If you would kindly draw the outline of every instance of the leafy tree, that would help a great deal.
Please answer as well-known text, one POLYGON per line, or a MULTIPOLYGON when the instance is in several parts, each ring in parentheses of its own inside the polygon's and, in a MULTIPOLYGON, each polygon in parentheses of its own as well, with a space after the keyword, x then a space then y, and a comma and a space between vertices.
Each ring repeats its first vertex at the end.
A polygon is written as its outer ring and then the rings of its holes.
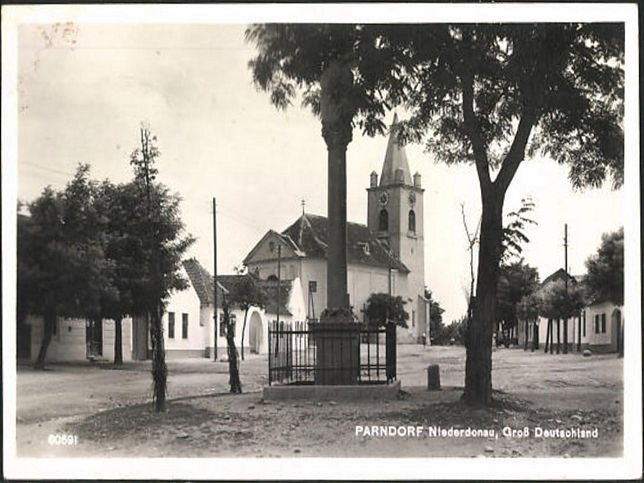
POLYGON ((485 24, 414 26, 406 34, 413 38, 409 46, 409 75, 408 104, 413 113, 401 132, 404 139, 419 141, 427 134, 427 147, 435 157, 448 163, 469 162, 476 166, 482 201, 482 221, 479 248, 476 302, 468 336, 464 401, 474 404, 488 404, 491 399, 491 345, 496 306, 496 295, 503 244, 502 214, 505 195, 522 161, 538 152, 570 167, 569 177, 574 187, 599 186, 610 173, 615 187, 623 182, 623 132, 622 127, 624 30, 621 24, 554 24, 485 24))
POLYGON ((240 310, 244 311, 244 318, 241 337, 241 360, 244 361, 244 344, 243 344, 247 320, 248 311, 253 306, 260 308, 264 308, 267 301, 267 295, 257 283, 253 276, 246 274, 232 286, 228 298, 229 304, 239 307, 240 310))
POLYGON ((179 216, 179 197, 172 195, 166 187, 155 181, 158 172, 155 166, 156 160, 160 153, 156 145, 157 139, 146 126, 140 129, 141 147, 134 150, 131 155, 130 160, 135 175, 133 183, 138 201, 138 210, 134 213, 131 228, 140 236, 142 263, 141 283, 137 288, 134 298, 140 300, 140 306, 149 317, 152 351, 153 401, 157 412, 165 410, 165 403, 167 376, 162 319, 168 299, 172 291, 186 289, 189 283, 181 276, 181 261, 186 251, 194 241, 193 237, 184 234, 184 226, 179 216))
MULTIPOLYGON (((560 341, 559 336, 561 319, 567 320, 571 317, 578 315, 585 304, 585 295, 582 287, 571 280, 569 284, 564 280, 554 280, 538 290, 539 304, 539 315, 551 320, 557 320, 557 353, 559 353, 560 347, 560 341)), ((564 340, 564 351, 567 352, 567 340, 564 340)), ((551 350, 552 353, 552 334, 550 338, 551 350)), ((564 333, 567 333, 567 324, 564 327, 564 333)), ((552 327, 549 321, 551 335, 552 333, 552 327)))
POLYGON ((450 163, 469 162, 475 165, 481 193, 482 211, 474 317, 468 329, 464 401, 473 404, 488 404, 491 400, 491 346, 503 236, 502 215, 505 195, 523 159, 538 152, 570 166, 569 177, 574 187, 599 186, 610 174, 616 187, 623 182, 623 60, 624 30, 622 24, 551 24, 313 25, 256 25, 247 30, 247 37, 257 45, 260 54, 250 63, 257 86, 269 92, 273 103, 283 109, 300 89, 304 102, 322 117, 323 133, 329 152, 329 228, 328 305, 342 307, 346 306, 346 192, 345 177, 346 150, 354 120, 369 135, 382 131, 385 109, 403 103, 411 110, 411 118, 402 125, 398 135, 402 141, 420 141, 427 137, 427 146, 437 159, 450 163))
POLYGON ((496 318, 497 324, 501 325, 503 333, 503 338, 507 340, 512 329, 517 326, 518 320, 517 306, 523 298, 537 291, 539 283, 539 278, 537 269, 527 265, 522 259, 515 262, 501 265, 497 294, 497 303, 496 318))
POLYGON ((108 273, 111 268, 109 261, 105 259, 103 249, 103 221, 94 204, 97 188, 96 183, 89 180, 89 165, 79 165, 76 174, 63 191, 56 191, 49 187, 45 188, 40 197, 28 204, 29 217, 18 217, 17 270, 18 313, 24 314, 31 312, 42 314, 44 321, 42 342, 35 364, 35 369, 44 369, 47 350, 59 316, 76 317, 96 313, 99 309, 100 295, 111 290, 108 273))
POLYGON ((373 327, 383 327, 390 321, 401 327, 408 327, 407 321, 410 315, 405 311, 404 306, 405 302, 401 296, 394 296, 384 293, 372 293, 367 300, 364 312, 367 318, 368 324, 373 327))
POLYGON ((432 344, 443 345, 447 339, 445 339, 445 326, 443 322, 442 315, 444 312, 438 301, 434 300, 431 290, 430 291, 426 286, 424 295, 427 300, 429 300, 430 306, 430 324, 429 335, 432 344))
POLYGON ((617 305, 623 305, 624 301, 624 233, 622 227, 614 233, 603 234, 602 238, 602 242, 597 252, 586 260, 587 275, 585 279, 585 283, 589 291, 591 298, 595 300, 607 300, 617 305))

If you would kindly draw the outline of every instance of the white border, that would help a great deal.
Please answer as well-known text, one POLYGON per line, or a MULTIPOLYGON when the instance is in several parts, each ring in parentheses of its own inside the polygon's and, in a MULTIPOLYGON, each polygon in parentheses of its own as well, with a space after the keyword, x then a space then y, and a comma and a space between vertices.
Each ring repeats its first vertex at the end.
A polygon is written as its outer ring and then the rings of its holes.
POLYGON ((624 21, 626 25, 625 181, 624 190, 626 252, 625 351, 625 422, 624 426, 625 450, 623 458, 535 459, 452 459, 430 458, 347 459, 311 458, 277 459, 236 459, 224 458, 192 460, 188 459, 39 459, 15 458, 15 323, 3 323, 3 395, 5 476, 9 478, 126 478, 191 479, 208 478, 260 479, 265 478, 300 479, 304 477, 320 479, 394 479, 467 478, 540 479, 579 478, 598 479, 637 478, 642 474, 641 351, 639 172, 638 10, 636 4, 396 4, 314 4, 176 5, 2 6, 2 124, 3 304, 3 321, 15 321, 15 254, 17 129, 17 24, 24 23, 80 22, 85 23, 232 23, 268 22, 368 22, 408 23, 457 21, 500 22, 624 21))

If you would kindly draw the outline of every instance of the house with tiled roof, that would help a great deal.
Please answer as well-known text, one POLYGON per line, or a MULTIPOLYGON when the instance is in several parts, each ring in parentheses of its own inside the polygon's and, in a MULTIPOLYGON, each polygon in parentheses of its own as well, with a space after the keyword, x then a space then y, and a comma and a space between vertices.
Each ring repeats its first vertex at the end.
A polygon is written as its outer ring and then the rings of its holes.
MULTIPOLYGON (((377 172, 371 173, 368 194, 367 224, 347 222, 347 261, 349 301, 357 318, 364 319, 362 311, 371 293, 388 293, 402 297, 409 316, 408 329, 399 329, 398 340, 402 342, 418 342, 424 332, 429 340, 428 303, 424 296, 424 251, 423 192, 420 174, 411 176, 405 150, 398 142, 396 134, 397 118, 395 118, 389 138, 379 184, 377 172)), ((268 230, 242 261, 249 272, 263 280, 278 278, 278 264, 280 280, 297 281, 304 296, 306 319, 317 319, 326 306, 326 270, 328 247, 328 221, 325 217, 304 212, 283 231, 268 230)))
MULTIPOLYGON (((569 318, 567 323, 568 331, 567 338, 569 346, 569 351, 576 350, 579 345, 582 350, 588 348, 595 352, 618 352, 623 341, 623 308, 607 300, 595 297, 586 289, 586 304, 577 316, 569 318)), ((531 346, 536 336, 537 346, 543 348, 546 342, 548 319, 540 316, 535 324, 531 325, 528 331, 528 345, 531 346), (536 325, 537 331, 533 330, 536 325)), ((544 288, 554 282, 567 280, 571 284, 579 284, 584 286, 585 275, 570 275, 561 267, 544 279, 539 287, 544 288)), ((521 323, 518 326, 518 339, 520 347, 525 343, 525 325, 521 323)), ((564 338, 564 324, 561 320, 559 324, 560 338, 562 346, 564 338)), ((556 348, 557 334, 557 321, 553 320, 554 343, 556 348)))
MULTIPOLYGON (((251 274, 241 274, 227 275, 217 275, 217 304, 219 311, 217 333, 217 347, 218 359, 226 355, 227 342, 225 328, 221 322, 223 318, 222 303, 234 287, 248 277, 266 293, 266 307, 251 307, 247 315, 237 307, 233 307, 230 313, 235 332, 235 340, 239 350, 243 344, 246 353, 267 353, 267 335, 269 323, 277 319, 291 321, 295 313, 300 320, 303 316, 304 308, 298 301, 302 299, 301 295, 293 286, 293 281, 283 280, 279 286, 274 280, 259 280, 251 274), (242 328, 245 314, 247 318, 245 332, 242 328)), ((213 314, 214 302, 214 277, 194 258, 183 261, 183 265, 189 280, 191 288, 199 300, 199 320, 200 334, 194 336, 194 341, 205 357, 212 357, 214 349, 214 318, 213 314)))

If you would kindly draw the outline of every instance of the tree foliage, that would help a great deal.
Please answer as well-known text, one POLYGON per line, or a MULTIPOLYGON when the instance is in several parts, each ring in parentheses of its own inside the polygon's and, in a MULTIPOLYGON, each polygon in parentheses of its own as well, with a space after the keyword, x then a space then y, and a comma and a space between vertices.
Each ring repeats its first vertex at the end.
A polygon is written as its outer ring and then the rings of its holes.
POLYGON ((607 233, 602 236, 602 242, 597 252, 586 260, 587 275, 584 281, 589 291, 589 296, 592 300, 599 301, 607 300, 617 305, 623 305, 624 301, 624 232, 622 227, 614 233, 607 233))
POLYGON ((390 321, 401 327, 408 327, 407 322, 409 315, 404 308, 405 301, 399 296, 394 296, 384 293, 372 293, 367 300, 364 312, 367 318, 368 324, 372 327, 383 327, 390 321))
POLYGON ((538 293, 539 301, 539 315, 549 319, 567 319, 574 316, 577 316, 585 304, 585 296, 583 288, 579 284, 575 283, 571 280, 567 285, 564 280, 557 280, 549 283, 540 289, 538 293))
POLYGON ((539 285, 539 278, 537 269, 528 265, 522 259, 512 263, 501 265, 497 294, 497 310, 496 312, 497 322, 504 324, 502 329, 507 330, 516 326, 519 317, 517 311, 518 305, 523 298, 527 297, 536 292, 539 285))
POLYGON ((536 221, 529 217, 530 212, 534 210, 535 205, 531 198, 529 197, 521 200, 521 207, 516 211, 512 211, 507 214, 508 222, 503 229, 502 254, 501 263, 507 263, 513 258, 519 257, 523 250, 523 244, 529 243, 530 239, 527 236, 525 232, 528 225, 537 225, 536 221))
POLYGON ((62 191, 56 191, 49 187, 45 188, 40 197, 28 204, 29 217, 18 217, 18 232, 17 285, 19 312, 25 314, 30 311, 44 316, 44 332, 40 350, 35 364, 35 368, 44 368, 47 350, 58 316, 77 317, 97 313, 100 309, 100 296, 114 291, 110 283, 111 263, 104 255, 104 217, 97 211, 94 203, 97 193, 97 184, 89 179, 89 166, 80 164, 74 177, 62 191))

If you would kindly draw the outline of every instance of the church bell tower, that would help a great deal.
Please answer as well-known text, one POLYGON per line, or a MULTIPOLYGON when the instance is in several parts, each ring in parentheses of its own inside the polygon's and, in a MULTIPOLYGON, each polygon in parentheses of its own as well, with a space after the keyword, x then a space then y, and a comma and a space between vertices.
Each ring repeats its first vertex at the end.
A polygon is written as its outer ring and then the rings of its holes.
POLYGON ((409 326, 410 330, 416 338, 426 331, 425 324, 426 312, 424 303, 419 298, 424 298, 424 221, 423 198, 424 190, 421 185, 421 174, 411 175, 404 147, 399 144, 397 136, 398 117, 395 113, 388 140, 385 157, 379 182, 375 171, 370 174, 370 185, 368 189, 368 227, 410 271, 407 277, 406 287, 401 286, 399 293, 393 295, 402 295, 406 302, 405 308, 410 315, 409 326))

